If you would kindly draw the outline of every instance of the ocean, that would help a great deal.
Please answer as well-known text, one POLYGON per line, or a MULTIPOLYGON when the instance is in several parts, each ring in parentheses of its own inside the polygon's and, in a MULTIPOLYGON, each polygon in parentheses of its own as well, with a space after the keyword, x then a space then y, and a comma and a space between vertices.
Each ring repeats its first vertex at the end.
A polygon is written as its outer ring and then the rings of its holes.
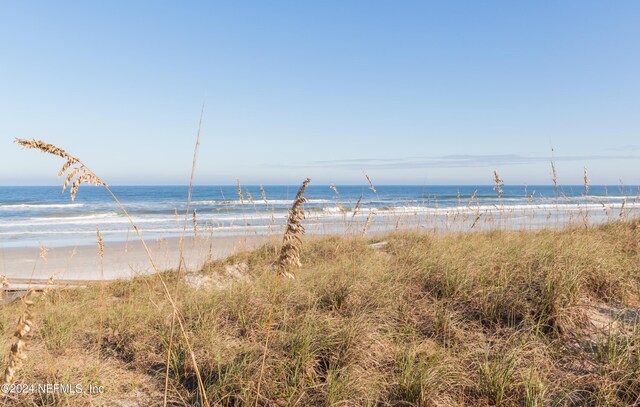
MULTIPOLYGON (((491 228, 507 224, 516 228, 534 228, 580 222, 594 223, 634 216, 640 208, 638 186, 590 186, 586 195, 584 186, 560 186, 556 194, 555 186, 509 185, 503 187, 503 193, 500 197, 493 186, 403 186, 379 185, 374 192, 369 186, 336 186, 337 194, 330 186, 310 184, 305 195, 307 199, 305 225, 310 232, 329 233, 362 226, 366 221, 375 229, 381 230, 393 227, 464 230, 483 222, 492 222, 491 228), (359 199, 358 211, 353 214, 359 199)), ((94 244, 97 228, 107 241, 124 241, 133 237, 130 224, 103 188, 82 185, 74 202, 56 186, 0 187, 0 247, 67 246, 94 244)), ((286 186, 264 186, 264 197, 260 186, 242 186, 242 202, 236 186, 197 186, 193 188, 191 206, 186 229, 188 234, 194 234, 193 209, 196 213, 197 234, 232 235, 280 233, 299 185, 286 186)), ((184 186, 112 186, 112 190, 128 211, 146 238, 154 238, 180 236, 185 226, 185 216, 188 188, 184 186)))

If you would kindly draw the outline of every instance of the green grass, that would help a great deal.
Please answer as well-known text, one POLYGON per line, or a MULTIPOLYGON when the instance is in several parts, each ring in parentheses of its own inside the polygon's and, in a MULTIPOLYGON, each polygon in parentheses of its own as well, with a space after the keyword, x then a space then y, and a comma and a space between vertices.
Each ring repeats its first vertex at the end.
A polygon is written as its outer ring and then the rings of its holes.
MULTIPOLYGON (((303 266, 294 280, 280 278, 269 269, 278 249, 270 246, 207 265, 200 273, 208 275, 223 272, 225 264, 248 263, 251 280, 236 282, 225 288, 191 289, 170 272, 164 275, 170 287, 176 287, 176 295, 211 403, 227 406, 251 405, 255 403, 270 309, 273 319, 258 404, 273 406, 427 406, 431 405, 626 406, 640 401, 640 327, 595 333, 589 322, 589 307, 603 303, 636 310, 640 303, 640 230, 635 223, 617 223, 600 227, 532 232, 493 232, 436 236, 421 234, 397 234, 375 239, 389 242, 382 248, 374 251, 367 240, 345 237, 306 239, 301 258, 303 266)), ((136 399, 141 405, 162 403, 172 311, 155 276, 108 284, 101 295, 99 288, 51 291, 46 297, 36 296, 36 332, 18 380, 25 383, 42 382, 101 383, 107 390, 102 396, 23 397, 13 403, 44 405, 110 405, 136 399)), ((190 405, 199 401, 194 368, 185 345, 176 332, 169 361, 169 400, 176 405, 190 405)), ((6 344, 14 328, 20 304, 0 308, 0 323, 6 344)))

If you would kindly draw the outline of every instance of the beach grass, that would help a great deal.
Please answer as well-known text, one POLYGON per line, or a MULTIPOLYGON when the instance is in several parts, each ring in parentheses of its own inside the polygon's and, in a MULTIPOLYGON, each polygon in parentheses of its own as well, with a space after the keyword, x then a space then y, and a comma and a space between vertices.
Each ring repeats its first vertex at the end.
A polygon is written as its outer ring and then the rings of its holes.
MULTIPOLYGON (((164 273, 82 289, 52 290, 45 295, 33 293, 31 310, 38 318, 26 361, 16 378, 16 383, 78 383, 105 386, 103 395, 34 394, 6 397, 2 401, 18 405, 162 405, 168 370, 168 405, 195 405, 202 400, 190 350, 192 349, 210 405, 319 406, 482 406, 486 405, 521 406, 626 406, 640 403, 640 251, 640 224, 636 221, 620 221, 601 226, 535 231, 498 231, 440 234, 397 233, 367 238, 358 236, 306 237, 299 253, 301 267, 293 271, 296 279, 284 279, 272 270, 281 245, 275 244, 208 263, 199 273, 164 273), (191 347, 178 335, 169 346, 173 311, 179 308, 191 347), (176 289, 174 306, 160 284, 160 278, 176 289)), ((22 305, 18 301, 0 308, 0 323, 4 343, 10 343, 22 305)))

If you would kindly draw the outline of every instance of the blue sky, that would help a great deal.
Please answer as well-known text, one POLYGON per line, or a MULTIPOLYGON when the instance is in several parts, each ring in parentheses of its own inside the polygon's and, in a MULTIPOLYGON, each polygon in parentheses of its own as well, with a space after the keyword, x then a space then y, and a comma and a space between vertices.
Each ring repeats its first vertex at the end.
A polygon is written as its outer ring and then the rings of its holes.
POLYGON ((549 160, 553 146, 561 183, 581 183, 583 167, 587 166, 592 183, 640 184, 640 3, 589 1, 532 2, 494 1, 367 1, 83 2, 3 1, 0 5, 0 185, 55 184, 59 160, 12 145, 14 137, 45 139, 81 157, 110 184, 172 184, 187 183, 201 104, 206 103, 195 183, 231 184, 238 178, 245 184, 296 184, 309 175, 318 184, 364 183, 363 170, 378 184, 490 184, 495 167, 507 184, 551 182, 549 160))

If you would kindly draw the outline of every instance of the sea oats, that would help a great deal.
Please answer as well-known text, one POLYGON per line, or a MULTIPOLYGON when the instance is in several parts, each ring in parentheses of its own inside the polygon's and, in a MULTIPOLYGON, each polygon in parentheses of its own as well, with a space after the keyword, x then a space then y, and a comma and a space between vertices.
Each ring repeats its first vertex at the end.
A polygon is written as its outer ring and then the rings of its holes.
POLYGON ((493 173, 494 175, 494 183, 495 185, 493 189, 496 191, 499 198, 504 194, 504 193, 503 189, 504 185, 502 178, 501 180, 498 173, 495 169, 493 173))
POLYGON ((373 214, 373 210, 370 209, 363 228, 361 235, 361 237, 365 237, 367 232, 370 225, 373 214))
POLYGON ((193 226, 194 238, 197 238, 198 234, 197 218, 196 209, 194 209, 193 212, 193 218, 192 223, 193 221, 193 226))
POLYGON ((9 281, 5 275, 0 275, 0 284, 1 284, 3 289, 6 290, 10 287, 9 281))
POLYGON ((361 194, 353 210, 352 217, 351 219, 353 220, 357 213, 360 208, 362 197, 362 195, 361 194))
POLYGON ((369 189, 370 189, 375 193, 377 193, 377 191, 372 182, 371 178, 365 173, 364 174, 369 184, 369 189))
POLYGON ((244 198, 242 190, 239 179, 237 181, 237 191, 239 199, 242 205, 244 205, 244 198))
MULTIPOLYGON (((74 201, 79 185, 83 182, 104 187, 126 217, 129 222, 136 233, 142 245, 154 271, 158 277, 162 286, 163 292, 170 304, 177 318, 178 324, 192 363, 197 381, 201 397, 204 405, 209 405, 207 394, 198 366, 197 361, 186 330, 184 321, 179 311, 175 300, 169 289, 165 280, 159 270, 155 260, 139 229, 126 209, 110 188, 95 174, 77 158, 70 155, 63 150, 57 147, 42 141, 19 139, 14 141, 25 148, 33 149, 37 149, 43 152, 64 158, 68 161, 71 160, 80 170, 74 172, 80 176, 72 183, 71 198, 74 201)), ((13 376, 5 372, 5 379, 13 376)), ((8 365, 9 373, 15 369, 8 365)), ((66 186, 72 179, 67 178, 66 186)), ((11 354, 8 363, 12 363, 11 354)))
POLYGON ((262 185, 260 185, 260 189, 262 198, 265 204, 265 206, 268 206, 268 203, 265 191, 262 185))
POLYGON ((76 167, 67 175, 64 182, 62 186, 62 192, 66 192, 65 191, 73 179, 82 171, 82 167, 76 167))
POLYGON ((477 190, 475 190, 468 201, 467 207, 468 206, 470 206, 473 202, 476 197, 477 193, 477 190))
POLYGON ((101 186, 105 184, 77 158, 68 154, 67 152, 53 145, 47 143, 43 141, 39 141, 31 139, 16 139, 15 142, 25 148, 33 149, 37 149, 42 152, 61 157, 67 160, 58 174, 58 176, 64 175, 66 171, 75 166, 66 177, 62 187, 63 193, 76 175, 77 177, 72 185, 70 196, 74 201, 80 183, 86 183, 101 186))
POLYGON ((76 163, 77 163, 77 160, 73 159, 69 159, 63 166, 57 175, 59 177, 63 175, 70 167, 76 163))
POLYGON ((480 212, 478 211, 474 220, 474 221, 471 226, 470 229, 473 229, 475 227, 481 216, 480 212))
POLYGON ((102 236, 99 229, 98 231, 97 229, 97 234, 98 252, 99 256, 101 259, 104 258, 104 244, 102 236))
POLYGON ((556 204, 557 206, 559 195, 559 188, 558 183, 557 172, 555 162, 553 157, 554 151, 553 147, 552 150, 551 168, 552 182, 553 180, 555 194, 556 204))
POLYGON ((51 144, 49 144, 41 140, 29 139, 20 139, 16 138, 15 142, 27 149, 37 149, 42 152, 58 156, 75 162, 79 161, 78 159, 70 155, 63 150, 51 144))
POLYGON ((255 203, 253 197, 248 188, 247 187, 246 192, 247 198, 249 202, 253 205, 255 211, 256 210, 257 210, 256 204, 255 203))
POLYGON ((589 180, 586 167, 584 167, 584 177, 583 177, 585 189, 585 195, 588 195, 589 191, 589 180))
POLYGON ((17 372, 27 358, 26 351, 28 342, 31 338, 33 329, 33 315, 32 311, 33 303, 31 296, 35 289, 31 288, 27 292, 22 298, 23 307, 23 311, 18 320, 16 329, 12 337, 14 337, 6 363, 3 381, 3 385, 5 385, 13 383, 17 372))
POLYGON ((50 249, 46 247, 41 245, 40 248, 40 253, 39 257, 44 261, 47 262, 47 255, 49 250, 50 249))
POLYGON ((91 173, 86 172, 78 177, 73 183, 70 191, 70 195, 73 202, 75 199, 80 184, 85 183, 94 185, 99 186, 103 185, 102 181, 98 177, 91 173))
POLYGON ((290 210, 284 233, 283 242, 278 259, 274 263, 275 268, 280 275, 291 278, 295 277, 288 271, 292 266, 300 267, 300 255, 302 243, 301 236, 305 233, 305 229, 301 224, 301 220, 305 218, 303 205, 306 201, 304 194, 307 187, 311 180, 308 177, 303 183, 297 194, 294 202, 290 210))
MULTIPOLYGON (((301 267, 300 255, 302 244, 301 236, 304 234, 305 230, 300 221, 305 218, 303 205, 306 201, 304 194, 307 187, 310 182, 310 178, 306 178, 303 182, 290 209, 282 244, 279 256, 276 261, 272 264, 276 271, 282 276, 294 279, 294 275, 289 271, 293 267, 301 267)), ((257 388, 255 405, 257 406, 260 399, 260 388, 264 371, 271 327, 273 312, 273 305, 275 301, 276 291, 275 285, 268 318, 264 348, 257 388)))

